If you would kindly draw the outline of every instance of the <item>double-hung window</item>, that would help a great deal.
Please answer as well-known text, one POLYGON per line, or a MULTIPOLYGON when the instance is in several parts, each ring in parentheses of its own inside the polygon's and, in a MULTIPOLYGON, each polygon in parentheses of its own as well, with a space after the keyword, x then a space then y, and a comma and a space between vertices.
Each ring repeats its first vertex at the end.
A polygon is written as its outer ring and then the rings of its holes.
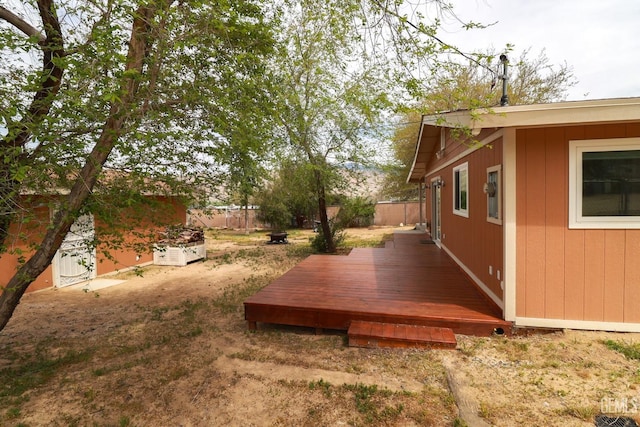
POLYGON ((453 168, 453 192, 454 190, 453 199, 453 213, 465 217, 469 217, 468 208, 468 191, 469 187, 468 170, 468 163, 464 163, 453 168))
POLYGON ((489 168, 487 168, 487 180, 484 187, 484 191, 487 197, 487 221, 496 224, 502 224, 502 201, 501 166, 497 165, 489 168))
POLYGON ((569 141, 569 228, 640 228, 640 138, 612 139, 569 141))

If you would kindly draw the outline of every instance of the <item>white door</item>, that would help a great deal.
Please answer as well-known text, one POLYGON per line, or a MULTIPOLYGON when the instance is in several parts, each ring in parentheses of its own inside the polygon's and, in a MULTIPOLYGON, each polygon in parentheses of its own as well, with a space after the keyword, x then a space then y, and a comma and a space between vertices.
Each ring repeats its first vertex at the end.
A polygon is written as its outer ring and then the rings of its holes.
POLYGON ((439 245, 441 240, 441 186, 440 179, 436 178, 431 182, 432 210, 432 215, 431 236, 434 241, 439 245))
POLYGON ((96 250, 88 244, 93 241, 95 235, 94 220, 93 216, 89 214, 81 216, 77 219, 66 236, 54 259, 53 269, 54 277, 54 285, 58 287, 62 287, 71 285, 85 281, 96 277, 96 250))

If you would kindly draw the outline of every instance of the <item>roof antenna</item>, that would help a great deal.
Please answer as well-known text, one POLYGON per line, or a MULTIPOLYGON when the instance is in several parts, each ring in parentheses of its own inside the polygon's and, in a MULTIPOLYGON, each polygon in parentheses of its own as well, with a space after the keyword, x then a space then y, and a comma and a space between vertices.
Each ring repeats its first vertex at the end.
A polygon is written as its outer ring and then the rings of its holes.
POLYGON ((500 60, 503 66, 503 71, 499 78, 502 79, 502 95, 500 101, 500 106, 508 106, 509 102, 507 93, 508 79, 508 57, 504 54, 500 54, 500 60))

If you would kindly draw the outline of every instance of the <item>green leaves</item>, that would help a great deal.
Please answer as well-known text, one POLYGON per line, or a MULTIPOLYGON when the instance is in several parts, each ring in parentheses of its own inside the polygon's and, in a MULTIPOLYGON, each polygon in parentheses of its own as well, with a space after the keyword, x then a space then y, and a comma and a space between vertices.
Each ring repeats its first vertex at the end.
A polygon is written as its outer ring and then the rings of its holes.
MULTIPOLYGON (((246 147, 247 159, 253 161, 252 153, 261 153, 268 142, 271 105, 268 92, 270 76, 266 69, 267 56, 273 52, 272 24, 265 15, 260 0, 157 2, 157 13, 148 15, 144 37, 145 47, 139 67, 127 67, 127 53, 131 44, 131 28, 140 1, 114 0, 95 2, 53 1, 53 9, 64 13, 60 19, 67 55, 52 58, 52 63, 65 70, 59 91, 46 99, 52 106, 40 122, 26 120, 34 94, 46 79, 56 80, 41 69, 42 48, 35 37, 24 36, 0 18, 0 48, 3 58, 0 68, 0 136, 2 160, 7 166, 1 172, 21 187, 1 190, 0 201, 3 214, 15 213, 18 193, 65 193, 73 186, 80 170, 89 160, 88 155, 102 137, 115 138, 115 146, 105 164, 109 171, 102 176, 96 190, 86 206, 111 218, 120 218, 116 211, 130 213, 146 199, 140 195, 159 194, 183 196, 187 204, 209 198, 219 184, 226 165, 238 165, 237 150, 221 150, 219 140, 231 141, 236 149, 246 147), (23 134, 27 135, 27 143, 11 153, 5 144, 23 134), (23 52, 33 53, 33 61, 24 56, 23 52)), ((46 25, 37 21, 38 11, 25 2, 24 11, 35 29, 46 25)), ((114 231, 123 223, 120 219, 109 223, 114 231)), ((241 186, 246 193, 250 188, 251 178, 241 186)), ((6 236, 0 236, 0 247, 6 236)))
MULTIPOLYGON (((476 115, 475 110, 499 105, 502 90, 498 84, 493 88, 490 84, 495 78, 494 68, 497 57, 494 51, 475 52, 476 62, 467 61, 461 62, 454 61, 440 62, 439 72, 432 80, 433 89, 424 96, 414 109, 404 112, 392 140, 395 161, 387 167, 389 171, 384 186, 386 197, 396 199, 417 198, 417 189, 415 185, 407 185, 406 180, 412 164, 422 114, 437 114, 443 111, 469 110, 472 116, 476 115)), ((543 51, 537 57, 531 58, 529 50, 524 50, 510 67, 509 95, 510 105, 520 104, 543 103, 561 100, 575 81, 572 71, 567 65, 551 66, 543 51)), ((418 95, 420 88, 419 82, 409 81, 409 90, 418 95)), ((461 129, 455 131, 470 134, 470 129, 461 129)), ((507 45, 508 50, 514 47, 507 45)))

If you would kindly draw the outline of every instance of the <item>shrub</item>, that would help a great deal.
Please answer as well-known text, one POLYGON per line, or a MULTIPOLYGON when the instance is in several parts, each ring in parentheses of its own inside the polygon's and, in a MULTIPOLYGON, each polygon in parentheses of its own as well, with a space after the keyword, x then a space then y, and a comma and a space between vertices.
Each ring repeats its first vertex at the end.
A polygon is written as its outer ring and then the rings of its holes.
MULTIPOLYGON (((324 253, 328 252, 327 244, 322 227, 319 227, 318 231, 314 237, 310 239, 311 241, 311 246, 315 252, 320 253, 324 253)), ((335 223, 330 223, 330 228, 334 243, 337 248, 344 244, 345 237, 343 229, 335 223)))
POLYGON ((375 211, 375 202, 363 197, 346 198, 341 204, 340 210, 337 216, 337 220, 343 228, 352 227, 365 227, 369 226, 373 223, 375 211))

